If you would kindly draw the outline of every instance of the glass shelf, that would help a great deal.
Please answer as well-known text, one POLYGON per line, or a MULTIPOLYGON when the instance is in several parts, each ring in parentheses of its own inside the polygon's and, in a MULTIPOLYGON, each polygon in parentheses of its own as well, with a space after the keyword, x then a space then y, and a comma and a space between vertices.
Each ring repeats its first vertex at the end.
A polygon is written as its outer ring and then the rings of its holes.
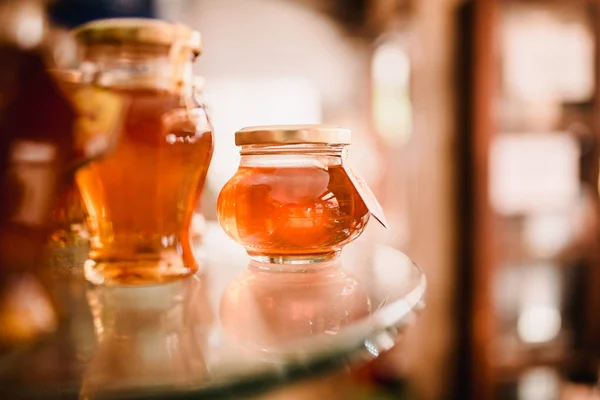
POLYGON ((86 253, 85 248, 67 248, 54 251, 51 264, 56 277, 54 287, 64 318, 57 332, 28 348, 18 349, 0 359, 0 386, 9 398, 113 398, 142 399, 214 398, 260 393, 276 386, 322 374, 337 368, 366 361, 393 347, 397 338, 414 319, 422 305, 427 283, 423 273, 406 255, 389 247, 369 244, 368 238, 362 238, 344 249, 340 260, 292 272, 264 271, 260 265, 249 261, 243 249, 228 239, 215 224, 208 224, 198 255, 204 266, 200 273, 187 279, 158 286, 134 288, 100 288, 86 283, 81 276, 81 265, 86 253))

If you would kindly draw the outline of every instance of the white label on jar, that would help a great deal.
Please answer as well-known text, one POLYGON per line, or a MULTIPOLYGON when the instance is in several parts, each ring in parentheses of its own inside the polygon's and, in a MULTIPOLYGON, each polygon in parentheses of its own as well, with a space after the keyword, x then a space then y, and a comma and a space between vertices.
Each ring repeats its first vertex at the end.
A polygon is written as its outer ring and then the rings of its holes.
POLYGON ((352 170, 349 166, 343 164, 344 170, 356 189, 359 195, 365 204, 372 216, 383 226, 387 228, 387 222, 382 208, 371 189, 370 189, 365 181, 357 175, 352 170))

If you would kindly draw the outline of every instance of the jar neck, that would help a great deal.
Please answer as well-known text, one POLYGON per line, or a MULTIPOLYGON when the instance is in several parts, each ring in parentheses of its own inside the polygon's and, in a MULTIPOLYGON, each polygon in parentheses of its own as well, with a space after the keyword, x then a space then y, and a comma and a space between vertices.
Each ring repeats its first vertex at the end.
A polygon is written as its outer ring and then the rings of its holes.
POLYGON ((292 144, 288 145, 243 145, 240 152, 241 156, 240 166, 245 167, 326 167, 341 165, 346 156, 346 146, 342 145, 312 144, 292 144))
POLYGON ((175 52, 150 46, 144 47, 98 45, 86 49, 85 61, 81 65, 82 78, 84 82, 89 82, 104 87, 127 89, 152 89, 180 93, 185 92, 192 96, 193 71, 192 66, 193 59, 191 54, 174 54, 175 52))

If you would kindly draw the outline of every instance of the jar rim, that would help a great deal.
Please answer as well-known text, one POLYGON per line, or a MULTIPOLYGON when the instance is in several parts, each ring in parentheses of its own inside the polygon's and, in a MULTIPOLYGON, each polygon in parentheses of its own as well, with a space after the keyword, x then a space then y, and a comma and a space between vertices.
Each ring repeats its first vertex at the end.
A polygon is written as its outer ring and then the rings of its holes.
POLYGON ((200 55, 202 48, 202 42, 200 33, 185 25, 177 23, 172 23, 158 19, 146 18, 112 18, 92 21, 75 28, 72 33, 77 40, 84 45, 105 44, 123 45, 128 44, 142 44, 166 46, 171 46, 178 41, 195 56, 200 55))
POLYGON ((246 127, 235 132, 235 144, 238 146, 255 145, 282 145, 305 144, 347 145, 351 144, 351 130, 337 126, 312 124, 314 125, 286 125, 256 126, 246 127))

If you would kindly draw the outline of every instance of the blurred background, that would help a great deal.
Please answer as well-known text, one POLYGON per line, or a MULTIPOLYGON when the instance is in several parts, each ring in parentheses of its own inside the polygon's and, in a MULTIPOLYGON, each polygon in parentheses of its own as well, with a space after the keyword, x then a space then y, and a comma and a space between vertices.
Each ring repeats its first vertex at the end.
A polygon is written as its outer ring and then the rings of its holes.
POLYGON ((248 125, 322 123, 342 125, 353 129, 350 163, 368 181, 382 203, 390 223, 388 231, 373 229, 366 233, 407 253, 425 270, 429 282, 427 308, 402 345, 383 358, 376 367, 385 375, 407 377, 417 399, 599 399, 600 394, 591 388, 598 379, 600 352, 600 240, 598 221, 600 99, 597 81, 600 74, 600 3, 595 1, 471 0, 63 0, 53 4, 54 19, 62 25, 75 26, 87 20, 109 16, 154 16, 184 23, 202 32, 205 50, 194 71, 204 78, 203 97, 215 127, 216 146, 202 207, 206 219, 214 219, 216 196, 237 167, 239 154, 232 141, 235 130, 248 125))

